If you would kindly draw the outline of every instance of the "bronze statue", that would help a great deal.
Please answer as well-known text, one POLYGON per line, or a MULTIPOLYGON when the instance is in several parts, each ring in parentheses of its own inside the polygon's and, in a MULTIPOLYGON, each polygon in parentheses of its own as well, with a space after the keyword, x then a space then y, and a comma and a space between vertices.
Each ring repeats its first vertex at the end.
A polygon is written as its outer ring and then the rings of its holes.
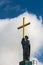
POLYGON ((23 51, 23 61, 27 61, 25 60, 29 61, 30 59, 30 41, 28 40, 28 36, 25 36, 25 38, 22 38, 21 45, 22 43, 23 51))
POLYGON ((23 17, 23 25, 22 25, 19 27, 17 28, 19 29, 23 28, 23 37, 21 43, 22 43, 23 51, 23 61, 27 60, 28 61, 29 61, 30 55, 30 43, 28 39, 28 36, 25 36, 25 29, 24 28, 28 25, 30 25, 30 22, 25 24, 25 17, 23 17))

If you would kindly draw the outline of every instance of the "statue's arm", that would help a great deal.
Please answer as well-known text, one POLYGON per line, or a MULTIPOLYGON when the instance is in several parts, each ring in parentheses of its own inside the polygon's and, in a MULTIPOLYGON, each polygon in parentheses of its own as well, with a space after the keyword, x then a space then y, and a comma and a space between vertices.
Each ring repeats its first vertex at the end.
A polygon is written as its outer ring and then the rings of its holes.
POLYGON ((30 46, 30 41, 28 39, 28 46, 30 46))
POLYGON ((21 42, 23 49, 24 47, 25 39, 23 37, 21 42))

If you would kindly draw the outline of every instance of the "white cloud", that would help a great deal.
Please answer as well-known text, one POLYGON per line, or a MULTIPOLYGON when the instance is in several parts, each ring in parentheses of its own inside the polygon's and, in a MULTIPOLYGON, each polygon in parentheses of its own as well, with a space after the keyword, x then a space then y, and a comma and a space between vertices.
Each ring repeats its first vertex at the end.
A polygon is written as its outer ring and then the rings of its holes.
POLYGON ((22 29, 20 30, 17 29, 18 26, 22 25, 22 20, 23 22, 22 18, 25 17, 25 21, 27 21, 24 23, 30 22, 31 24, 25 28, 27 30, 25 31, 28 36, 29 36, 31 47, 31 56, 32 58, 35 53, 36 51, 37 53, 37 51, 40 47, 40 45, 43 45, 41 42, 43 41, 43 30, 42 21, 42 17, 39 18, 41 19, 37 19, 37 16, 33 14, 28 14, 30 13, 26 12, 24 13, 19 16, 15 18, 10 19, 6 19, 0 20, 0 65, 14 65, 14 64, 18 65, 21 60, 22 62, 22 47, 21 43, 22 33, 22 29))

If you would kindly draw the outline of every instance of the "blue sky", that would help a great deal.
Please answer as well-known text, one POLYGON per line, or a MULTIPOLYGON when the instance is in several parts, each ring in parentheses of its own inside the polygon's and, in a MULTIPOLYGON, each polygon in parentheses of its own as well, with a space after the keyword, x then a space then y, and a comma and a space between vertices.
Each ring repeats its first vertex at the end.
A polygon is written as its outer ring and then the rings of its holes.
POLYGON ((43 18, 43 0, 0 0, 0 19, 9 18, 13 18, 17 16, 26 11, 28 11, 28 12, 36 14, 38 16, 42 16, 43 18))
MULTIPOLYGON (((39 19, 39 15, 40 17, 41 15, 43 20, 43 0, 0 0, 0 19, 13 18, 18 16, 26 11, 30 12, 28 13, 36 14, 39 19)), ((41 47, 38 51, 39 53, 37 55, 37 52, 35 58, 36 56, 38 60, 43 63, 43 49, 42 51, 43 47, 41 47), (41 52, 41 56, 39 55, 41 52)), ((42 21, 42 23, 43 23, 43 22, 42 21)))
POLYGON ((42 51, 43 47, 43 45, 36 53, 35 57, 39 60, 39 62, 43 63, 43 49, 42 51))

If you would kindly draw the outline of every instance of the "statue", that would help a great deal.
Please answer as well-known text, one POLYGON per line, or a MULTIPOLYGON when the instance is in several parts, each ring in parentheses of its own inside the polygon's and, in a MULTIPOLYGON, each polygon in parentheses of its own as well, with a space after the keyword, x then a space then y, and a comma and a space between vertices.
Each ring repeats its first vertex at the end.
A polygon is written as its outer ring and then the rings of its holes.
POLYGON ((23 50, 23 61, 20 62, 19 65, 32 65, 32 61, 30 61, 30 41, 28 40, 28 36, 26 35, 25 37, 25 27, 28 25, 30 25, 30 22, 25 24, 25 17, 23 17, 23 25, 22 25, 19 27, 17 28, 20 29, 22 28, 23 29, 22 33, 23 32, 22 36, 23 35, 21 42, 23 50))
POLYGON ((22 43, 23 51, 23 61, 28 60, 29 60, 30 56, 30 46, 28 38, 29 37, 24 35, 25 33, 24 34, 25 30, 24 27, 31 24, 30 23, 30 22, 26 24, 24 24, 25 22, 25 17, 23 17, 23 25, 17 28, 19 29, 23 28, 23 37, 21 43, 22 43))
POLYGON ((30 57, 30 41, 28 40, 28 36, 25 36, 25 38, 22 38, 21 45, 22 43, 23 53, 23 61, 29 61, 30 57))

